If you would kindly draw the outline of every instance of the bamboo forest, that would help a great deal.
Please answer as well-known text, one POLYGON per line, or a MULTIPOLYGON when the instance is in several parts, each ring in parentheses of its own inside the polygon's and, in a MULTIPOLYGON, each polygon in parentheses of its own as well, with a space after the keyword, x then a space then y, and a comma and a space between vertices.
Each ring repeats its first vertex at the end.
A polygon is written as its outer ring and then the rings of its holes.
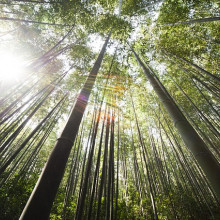
POLYGON ((216 0, 0 0, 0 220, 123 220, 211 220, 220 220, 220 42, 220 2, 216 0))

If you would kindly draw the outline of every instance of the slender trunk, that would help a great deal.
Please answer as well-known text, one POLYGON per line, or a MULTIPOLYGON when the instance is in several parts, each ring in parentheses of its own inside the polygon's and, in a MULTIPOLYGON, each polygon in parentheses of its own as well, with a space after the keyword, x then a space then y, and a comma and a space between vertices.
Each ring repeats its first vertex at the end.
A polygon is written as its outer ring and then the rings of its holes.
POLYGON ((108 148, 109 136, 109 129, 110 123, 109 114, 107 114, 106 127, 105 143, 104 152, 103 160, 102 171, 100 184, 98 194, 98 200, 96 216, 96 220, 99 220, 100 218, 101 204, 102 206, 101 202, 103 191, 105 181, 106 177, 107 161, 108 148))
POLYGON ((100 164, 101 153, 102 143, 103 138, 104 128, 106 113, 105 112, 104 116, 101 132, 101 134, 98 153, 96 167, 94 177, 92 191, 90 200, 88 216, 88 220, 92 218, 92 212, 94 196, 97 182, 97 178, 99 170, 100 164))
POLYGON ((204 18, 191 20, 182 22, 179 22, 167 24, 159 25, 159 27, 169 26, 182 25, 187 24, 200 23, 207 22, 216 21, 220 20, 220 17, 211 17, 207 18, 204 18))
POLYGON ((136 124, 138 133, 139 142, 142 149, 143 157, 145 164, 147 176, 148 184, 149 185, 150 197, 152 205, 154 216, 155 220, 159 220, 158 219, 157 209, 154 196, 153 189, 151 181, 151 176, 149 171, 149 167, 150 163, 148 153, 147 153, 144 141, 142 137, 139 125, 136 113, 133 100, 131 93, 130 92, 131 97, 131 101, 134 114, 136 124), (147 156, 147 160, 145 156, 145 154, 147 156))
POLYGON ((112 115, 111 125, 110 138, 110 142, 109 157, 108 174, 107 192, 107 200, 106 215, 105 217, 107 220, 112 219, 112 209, 113 207, 111 205, 113 200, 112 193, 113 186, 112 184, 114 177, 113 178, 114 162, 113 152, 114 146, 114 115, 112 115))
POLYGON ((43 22, 28 20, 15 18, 5 17, 0 17, 0 20, 6 21, 10 21, 24 23, 29 23, 34 24, 45 25, 60 26, 67 27, 71 25, 60 24, 52 23, 43 22))
POLYGON ((0 148, 0 152, 2 152, 8 145, 12 143, 13 139, 14 140, 24 127, 34 115, 39 109, 43 104, 48 97, 52 92, 54 89, 53 87, 50 92, 43 98, 33 110, 30 114, 22 123, 9 137, 1 146, 0 148))
POLYGON ((64 99, 67 96, 65 95, 54 107, 48 114, 36 127, 28 136, 15 152, 13 154, 6 163, 1 166, 0 171, 0 176, 10 164, 20 152, 26 145, 29 141, 42 126, 53 113, 64 99))
POLYGON ((198 70, 204 73, 208 76, 209 76, 215 80, 218 80, 216 81, 220 82, 220 78, 218 76, 214 75, 206 70, 205 70, 196 64, 195 64, 192 62, 184 58, 180 57, 176 55, 173 56, 175 56, 180 60, 194 67, 198 70))
POLYGON ((17 2, 26 3, 30 3, 45 4, 53 4, 62 3, 62 1, 57 1, 59 2, 53 1, 46 1, 48 2, 44 1, 40 1, 32 0, 34 1, 30 0, 12 0, 10 1, 17 2))
POLYGON ((199 92, 206 101, 213 111, 213 113, 214 111, 216 115, 220 118, 220 116, 219 112, 215 109, 213 105, 208 99, 205 95, 197 85, 192 78, 191 80, 194 85, 198 90, 199 92))
POLYGON ((202 80, 201 80, 197 77, 194 75, 192 78, 198 82, 204 87, 208 90, 206 91, 210 91, 208 92, 212 93, 212 95, 216 98, 220 100, 220 96, 218 94, 215 90, 212 90, 214 89, 209 86, 208 85, 207 83, 202 80))
MULTIPOLYGON (((31 64, 31 67, 35 67, 36 65, 39 66, 39 62, 40 64, 45 62, 45 60, 47 60, 53 56, 54 58, 54 53, 53 51, 69 36, 72 31, 75 25, 73 25, 63 38, 57 42, 54 46, 45 53, 35 61, 31 64)), ((61 51, 63 49, 62 47, 61 51)))
POLYGON ((89 185, 89 179, 91 171, 93 155, 94 155, 94 151, 96 139, 99 124, 101 113, 101 109, 102 105, 100 105, 100 108, 98 112, 98 117, 96 118, 97 122, 96 122, 92 139, 92 142, 90 147, 90 151, 87 164, 84 180, 82 188, 82 193, 81 193, 79 202, 77 208, 77 214, 76 219, 82 219, 83 217, 84 206, 87 193, 88 183, 89 185))
POLYGON ((218 198, 220 199, 220 166, 218 162, 215 157, 211 153, 206 145, 194 129, 187 120, 178 107, 166 90, 159 80, 155 75, 152 75, 151 70, 147 68, 138 56, 132 48, 132 50, 136 58, 143 70, 154 89, 156 93, 162 102, 164 106, 170 115, 175 125, 183 139, 186 145, 191 151, 203 170, 210 182, 212 186, 215 191, 218 198))
POLYGON ((115 220, 119 219, 118 218, 118 212, 117 214, 118 208, 118 203, 119 187, 119 154, 120 138, 120 117, 119 108, 118 111, 118 131, 117 135, 118 139, 117 142, 118 140, 117 145, 117 167, 116 182, 116 196, 115 201, 116 199, 115 204, 115 220))
MULTIPOLYGON (((169 76, 174 83, 177 87, 183 94, 186 98, 192 105, 196 110, 199 114, 201 119, 203 119, 207 124, 208 125, 209 125, 212 130, 212 131, 216 136, 217 138, 220 137, 220 135, 218 131, 214 126, 210 120, 214 120, 213 119, 209 117, 209 120, 203 113, 192 100, 181 87, 173 78, 172 76, 169 76)), ((217 126, 219 125, 214 123, 216 122, 215 121, 212 122, 217 126)))
MULTIPOLYGON (((89 208, 88 215, 88 220, 91 218, 93 205, 94 195, 95 194, 96 184, 98 187, 98 181, 97 177, 99 169, 100 164, 101 150, 102 141, 103 137, 104 127, 106 116, 106 108, 105 110, 103 122, 102 128, 100 141, 99 145, 99 149, 98 153, 97 160, 96 168, 94 176, 93 185, 91 195, 89 208)), ((107 80, 105 84, 105 88, 103 94, 101 104, 100 106, 99 113, 101 112, 101 108, 103 103, 106 92, 106 89, 108 85, 108 81, 111 74, 111 72, 115 57, 117 49, 116 49, 112 60, 111 63, 108 73, 107 80)))
POLYGON ((97 74, 101 65, 105 52, 108 43, 110 38, 111 32, 110 32, 96 61, 78 97, 78 99, 74 107, 66 125, 51 154, 34 189, 24 209, 20 219, 48 219, 53 202, 57 192, 58 188, 63 176, 68 158, 81 122, 84 112, 88 102, 90 94, 96 79, 97 74))

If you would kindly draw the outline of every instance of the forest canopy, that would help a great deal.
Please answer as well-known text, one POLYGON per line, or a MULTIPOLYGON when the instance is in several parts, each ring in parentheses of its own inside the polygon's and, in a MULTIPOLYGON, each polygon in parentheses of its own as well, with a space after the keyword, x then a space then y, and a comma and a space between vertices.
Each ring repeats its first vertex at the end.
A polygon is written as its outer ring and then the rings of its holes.
POLYGON ((19 219, 23 220, 96 219, 171 219, 220 219, 220 62, 219 58, 220 44, 220 2, 216 0, 126 0, 0 0, 0 208, 0 219, 7 220, 19 219))

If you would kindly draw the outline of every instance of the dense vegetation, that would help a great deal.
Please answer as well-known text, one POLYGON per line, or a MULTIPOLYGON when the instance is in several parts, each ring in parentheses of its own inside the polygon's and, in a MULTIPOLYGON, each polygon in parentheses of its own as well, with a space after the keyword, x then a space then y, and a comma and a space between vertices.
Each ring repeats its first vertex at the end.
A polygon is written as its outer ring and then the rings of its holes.
POLYGON ((219 57, 220 41, 220 3, 216 0, 151 0, 147 1, 136 0, 0 0, 0 182, 0 219, 10 220, 17 219, 22 215, 21 219, 109 219, 220 219, 220 214, 220 87, 219 57), (8 61, 4 61, 7 54, 13 54, 8 61), (22 66, 18 75, 19 62, 22 66))

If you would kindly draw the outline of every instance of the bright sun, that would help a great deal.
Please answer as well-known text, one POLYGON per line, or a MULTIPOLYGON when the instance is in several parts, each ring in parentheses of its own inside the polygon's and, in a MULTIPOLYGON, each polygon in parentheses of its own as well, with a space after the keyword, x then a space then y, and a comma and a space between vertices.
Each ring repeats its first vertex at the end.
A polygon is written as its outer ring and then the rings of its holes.
POLYGON ((0 83, 18 82, 19 81, 22 79, 24 69, 23 65, 23 61, 20 58, 20 57, 14 55, 8 52, 3 51, 5 52, 0 51, 0 83))

